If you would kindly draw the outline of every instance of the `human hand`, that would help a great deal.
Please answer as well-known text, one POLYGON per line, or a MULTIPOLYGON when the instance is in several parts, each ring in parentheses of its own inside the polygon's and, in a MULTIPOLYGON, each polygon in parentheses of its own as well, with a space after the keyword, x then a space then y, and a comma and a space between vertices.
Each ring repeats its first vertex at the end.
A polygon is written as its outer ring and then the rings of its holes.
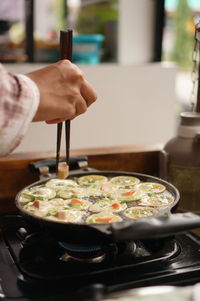
POLYGON ((85 112, 90 105, 96 100, 97 96, 95 91, 86 79, 81 71, 78 67, 67 60, 62 60, 58 62, 50 65, 46 67, 27 74, 26 75, 35 82, 39 89, 40 93, 40 101, 38 109, 33 120, 34 121, 45 121, 48 123, 56 123, 61 122, 65 120, 72 120, 77 116, 85 112))

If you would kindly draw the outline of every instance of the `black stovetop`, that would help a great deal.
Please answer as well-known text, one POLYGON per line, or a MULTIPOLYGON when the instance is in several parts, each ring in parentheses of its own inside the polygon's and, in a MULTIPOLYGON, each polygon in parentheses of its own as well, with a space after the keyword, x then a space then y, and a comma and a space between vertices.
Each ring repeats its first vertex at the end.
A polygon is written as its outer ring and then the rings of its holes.
POLYGON ((200 281, 200 238, 191 233, 188 233, 163 239, 136 241, 128 241, 101 247, 94 250, 91 246, 90 253, 90 257, 84 248, 80 249, 80 245, 75 251, 73 246, 56 241, 46 233, 30 225, 21 216, 6 216, 2 222, 2 230, 0 234, 0 299, 7 300, 19 300, 23 301, 34 300, 41 301, 52 300, 100 300, 100 297, 104 294, 124 289, 141 287, 164 284, 171 285, 188 285, 196 283, 200 281))

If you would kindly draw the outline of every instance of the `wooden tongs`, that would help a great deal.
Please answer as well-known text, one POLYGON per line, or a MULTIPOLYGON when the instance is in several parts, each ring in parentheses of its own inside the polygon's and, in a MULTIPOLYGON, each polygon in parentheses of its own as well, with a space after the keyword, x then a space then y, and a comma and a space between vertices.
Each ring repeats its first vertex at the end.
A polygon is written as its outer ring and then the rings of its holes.
MULTIPOLYGON (((70 139, 70 120, 66 120, 68 121, 65 121, 65 127, 66 157, 66 162, 59 162, 60 158, 60 151, 62 132, 62 128, 63 122, 58 123, 57 126, 57 138, 56 159, 56 167, 57 177, 63 179, 67 177, 69 173, 69 159, 70 139)), ((72 59, 72 41, 73 33, 71 29, 67 29, 69 30, 61 30, 60 33, 60 58, 63 59, 67 59, 71 61, 72 59)))

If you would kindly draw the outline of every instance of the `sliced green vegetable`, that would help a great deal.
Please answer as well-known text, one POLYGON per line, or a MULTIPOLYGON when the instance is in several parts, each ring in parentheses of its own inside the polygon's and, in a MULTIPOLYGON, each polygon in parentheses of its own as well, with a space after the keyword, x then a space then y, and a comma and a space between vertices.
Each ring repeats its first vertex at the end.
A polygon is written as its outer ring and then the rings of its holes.
POLYGON ((40 197, 40 196, 33 195, 34 200, 39 200, 44 201, 44 197, 40 197))
POLYGON ((72 193, 71 198, 77 198, 79 197, 75 194, 73 194, 72 193))

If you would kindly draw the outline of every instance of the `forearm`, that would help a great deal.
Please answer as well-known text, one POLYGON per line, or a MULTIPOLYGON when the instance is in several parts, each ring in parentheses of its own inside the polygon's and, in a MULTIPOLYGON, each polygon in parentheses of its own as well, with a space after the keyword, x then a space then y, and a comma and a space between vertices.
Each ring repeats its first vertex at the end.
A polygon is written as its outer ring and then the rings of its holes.
POLYGON ((0 156, 6 155, 16 148, 20 142, 24 135, 38 108, 39 102, 39 92, 37 87, 30 79, 23 75, 14 75, 6 71, 4 67, 0 63, 0 156))

